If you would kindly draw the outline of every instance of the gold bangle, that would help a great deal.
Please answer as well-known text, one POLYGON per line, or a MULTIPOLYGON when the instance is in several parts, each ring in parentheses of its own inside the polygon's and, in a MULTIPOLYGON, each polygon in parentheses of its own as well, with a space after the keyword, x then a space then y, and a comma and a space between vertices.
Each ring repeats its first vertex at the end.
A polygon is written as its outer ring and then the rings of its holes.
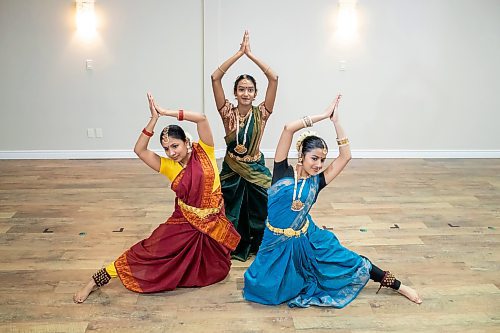
POLYGON ((224 74, 226 74, 226 71, 222 70, 220 66, 218 66, 218 69, 224 74))
POLYGON ((305 119, 308 126, 308 127, 312 127, 313 126, 313 122, 310 116, 306 116, 305 119))
POLYGON ((305 129, 306 128, 308 127, 305 120, 305 117, 304 117, 302 118, 301 119, 301 120, 305 129))
POLYGON ((345 138, 339 139, 337 139, 337 144, 340 146, 348 145, 350 143, 348 138, 346 136, 345 138))
POLYGON ((302 120, 304 127, 304 128, 311 127, 313 126, 313 122, 311 118, 309 116, 305 116, 300 120, 302 120))
POLYGON ((270 66, 266 67, 268 68, 262 73, 267 74, 268 70, 269 72, 270 66))

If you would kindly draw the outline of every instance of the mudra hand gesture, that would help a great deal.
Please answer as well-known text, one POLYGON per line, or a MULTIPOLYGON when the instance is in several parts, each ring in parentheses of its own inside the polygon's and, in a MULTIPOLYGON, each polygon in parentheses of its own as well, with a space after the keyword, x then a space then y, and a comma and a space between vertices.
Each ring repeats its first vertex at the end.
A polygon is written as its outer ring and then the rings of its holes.
POLYGON ((151 93, 147 93, 147 96, 150 110, 151 114, 151 118, 157 119, 160 115, 156 107, 153 96, 152 97, 151 93))
POLYGON ((242 54, 246 54, 247 56, 252 53, 251 52, 249 37, 249 34, 247 30, 245 30, 242 41, 240 45, 239 53, 242 54))
POLYGON ((338 120, 338 105, 340 100, 342 96, 343 95, 339 94, 337 96, 325 110, 323 114, 324 119, 331 118, 329 119, 333 122, 337 122, 338 120))

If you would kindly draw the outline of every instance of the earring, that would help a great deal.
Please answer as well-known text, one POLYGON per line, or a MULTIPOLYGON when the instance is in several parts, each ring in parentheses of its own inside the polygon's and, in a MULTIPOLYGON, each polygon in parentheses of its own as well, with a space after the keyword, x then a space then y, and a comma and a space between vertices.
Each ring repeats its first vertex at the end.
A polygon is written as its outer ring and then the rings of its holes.
POLYGON ((304 158, 300 157, 299 156, 297 164, 300 165, 302 165, 303 159, 304 158))

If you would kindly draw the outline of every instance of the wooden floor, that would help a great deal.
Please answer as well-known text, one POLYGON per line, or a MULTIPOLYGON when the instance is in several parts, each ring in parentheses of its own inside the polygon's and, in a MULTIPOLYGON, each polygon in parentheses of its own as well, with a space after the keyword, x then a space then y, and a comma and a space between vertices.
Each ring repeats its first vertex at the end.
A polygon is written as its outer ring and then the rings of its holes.
POLYGON ((370 282, 355 301, 342 310, 327 308, 290 309, 285 305, 271 307, 247 302, 242 299, 243 274, 249 263, 234 262, 229 276, 222 283, 199 289, 184 289, 157 294, 141 295, 128 291, 116 280, 90 296, 86 303, 77 305, 72 302, 72 294, 86 282, 94 271, 113 260, 132 244, 145 237, 172 212, 174 196, 166 179, 156 174, 138 160, 0 160, 0 332, 352 332, 402 331, 415 332, 500 332, 500 160, 408 159, 398 160, 354 159, 340 177, 323 190, 312 213, 317 225, 332 230, 345 246, 368 257, 381 268, 393 271, 403 282, 416 288, 425 301, 420 305, 414 304, 390 290, 384 289, 376 296, 377 284, 370 282))

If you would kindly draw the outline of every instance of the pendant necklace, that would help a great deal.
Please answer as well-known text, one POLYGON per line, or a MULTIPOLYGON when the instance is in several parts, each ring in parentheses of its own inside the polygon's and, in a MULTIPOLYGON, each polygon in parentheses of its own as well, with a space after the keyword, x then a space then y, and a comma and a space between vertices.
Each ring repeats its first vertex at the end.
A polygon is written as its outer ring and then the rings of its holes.
MULTIPOLYGON (((236 129, 236 144, 237 144, 234 150, 239 154, 241 155, 246 153, 247 149, 245 145, 246 143, 247 136, 249 125, 252 119, 252 115, 253 115, 252 109, 249 110, 250 114, 245 128, 244 135, 243 143, 241 145, 239 142, 239 138, 240 118, 240 114, 238 108, 236 108, 236 116, 237 120, 236 129)), ((244 117, 243 120, 244 122, 244 117)))
POLYGON ((291 207, 292 212, 293 211, 299 211, 303 209, 304 205, 304 204, 300 199, 304 186, 308 177, 304 179, 301 185, 298 195, 298 197, 296 197, 297 192, 298 178, 296 168, 294 168, 294 186, 293 199, 291 207))

